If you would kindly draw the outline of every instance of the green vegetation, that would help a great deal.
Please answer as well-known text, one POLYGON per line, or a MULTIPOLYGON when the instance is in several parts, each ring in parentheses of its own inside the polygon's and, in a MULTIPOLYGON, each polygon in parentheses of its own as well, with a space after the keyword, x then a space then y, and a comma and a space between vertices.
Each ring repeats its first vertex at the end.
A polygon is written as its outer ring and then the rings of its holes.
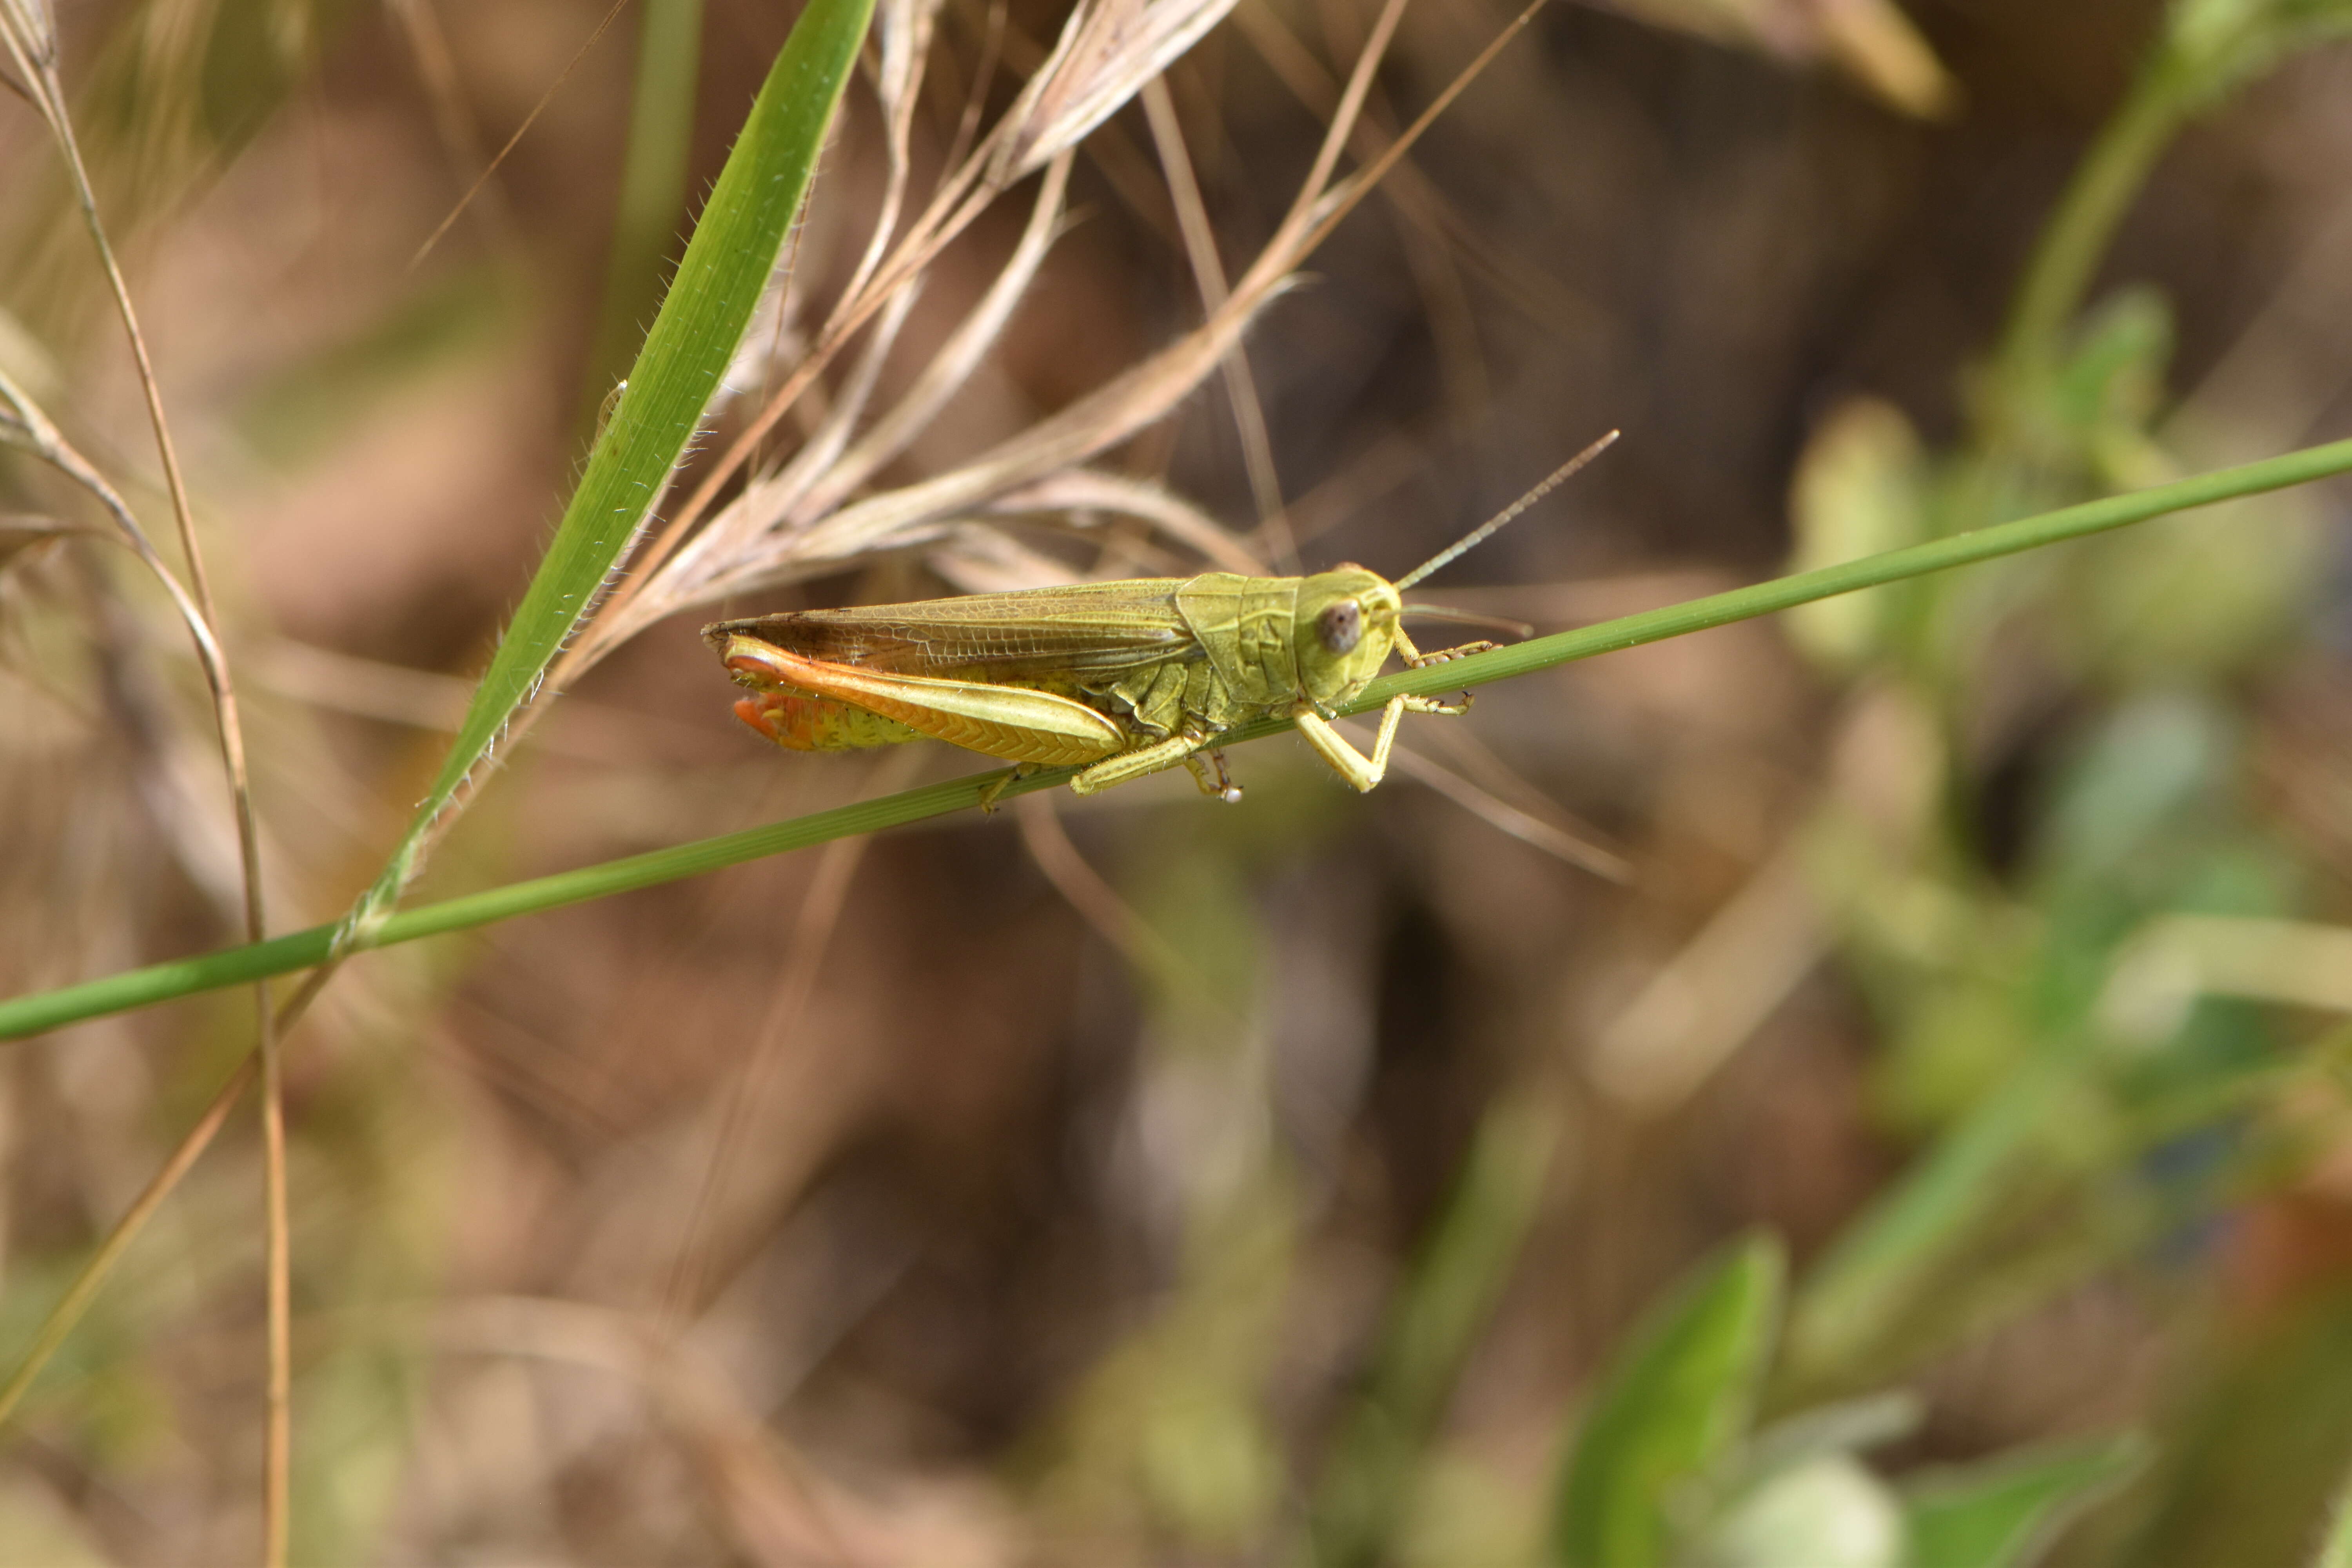
MULTIPOLYGON (((1274 10, 1157 0, 1141 21, 1083 8, 1055 47, 1001 12, 815 0, 745 68, 731 7, 646 0, 633 74, 585 47, 587 80, 632 81, 610 224, 545 366, 528 200, 425 274, 319 318, 200 416, 165 354, 152 404, 202 429, 180 561, 147 542, 161 495, 105 411, 97 291, 56 238, 62 212, 147 247, 233 197, 365 22, 315 3, 131 7, 82 71, 39 0, 0 0, 30 139, 8 155, 63 161, 83 120, 92 178, 12 194, 0 342, 0 772, 15 792, 0 832, 6 1254, 0 1295, 0 1536, 57 1561, 132 1562, 220 1553, 331 1563, 499 1556, 1725 1568, 2177 1568, 2352 1564, 2352 947, 2345 651, 2315 631, 2345 549, 2330 396, 2205 365, 2184 395, 2178 306, 2149 284, 2098 288, 2126 224, 2185 131, 2301 70, 2342 70, 2346 0, 2173 0, 2051 212, 1942 423, 1844 383, 1804 420, 1783 574, 1729 573, 1366 690, 1350 710, 1476 687, 1483 705, 1405 767, 1473 815, 1337 796, 1268 744, 1240 810, 1159 796, 1070 807, 1049 770, 971 811, 996 773, 912 783, 912 752, 863 775, 717 749, 668 712, 654 656, 687 612, 812 584, 874 598, 1314 550, 1313 507, 1257 464, 1258 534, 1229 533, 1161 484, 1156 437, 1221 375, 1242 389, 1289 279, 1378 191, 1455 393, 1482 382, 1467 278, 1533 315, 1581 310, 1502 245, 1476 247, 1383 51, 1435 47, 1468 112, 1489 80, 1383 10, 1326 27, 1328 68, 1274 10), (482 652, 465 680, 372 656, 356 595, 241 559, 240 464, 293 489, 406 419, 478 421, 530 383, 551 450, 584 405, 577 481, 526 583, 450 535, 444 642, 482 652), (1771 615, 1804 734, 1767 764, 1702 747, 1661 668, 1600 658, 1705 632, 1759 639, 1707 679, 1759 679, 1771 615), (1231 283, 1202 193, 1261 178, 1213 88, 1307 102, 1319 120, 1231 283), (1187 328, 1154 348, 1102 329, 1135 268, 1053 271, 1089 201, 1182 258, 1187 328), (749 104, 715 174, 693 162, 715 80, 749 104), (1610 817, 1615 846, 1589 855, 1555 794, 1610 817), (1603 788, 1570 742, 1643 757, 1603 788), (1632 866, 1620 893, 1541 858, 1632 866), (1157 174, 1120 107, 1150 91, 1157 174), (233 560, 216 611, 195 550, 233 560), (258 1134, 228 1114, 260 1082, 258 1134)), ((1650 4, 1643 17, 1833 63, 1895 112, 1967 115, 1965 98, 1899 10, 1650 4)), ((472 144, 465 61, 506 46, 413 4, 390 8, 445 153, 472 144)), ((1245 453, 1276 432, 1255 390, 1230 394, 1245 453)), ((2315 284, 2266 330, 2343 306, 2315 284)))

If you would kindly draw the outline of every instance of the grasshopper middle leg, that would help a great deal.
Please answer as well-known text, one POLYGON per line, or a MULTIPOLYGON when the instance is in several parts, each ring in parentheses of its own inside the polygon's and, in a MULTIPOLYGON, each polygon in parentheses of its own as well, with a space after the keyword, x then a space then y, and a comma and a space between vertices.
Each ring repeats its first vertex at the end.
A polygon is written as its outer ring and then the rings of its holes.
POLYGON ((1196 752, 1185 756, 1182 761, 1203 794, 1229 804, 1238 804, 1244 792, 1232 782, 1223 749, 1212 748, 1207 751, 1208 764, 1203 766, 1201 753, 1196 752))
POLYGON ((1088 795, 1181 763, 1192 770, 1204 792, 1229 801, 1239 799, 1239 792, 1226 778, 1221 755, 1216 756, 1217 779, 1213 786, 1193 754, 1213 744, 1214 736, 1181 732, 1089 765, 1071 780, 1071 789, 1080 795, 1088 795))
POLYGON ((1032 763, 1020 763, 1009 771, 999 775, 979 788, 978 804, 983 814, 992 815, 1003 794, 1013 782, 1039 771, 1039 764, 1032 763))

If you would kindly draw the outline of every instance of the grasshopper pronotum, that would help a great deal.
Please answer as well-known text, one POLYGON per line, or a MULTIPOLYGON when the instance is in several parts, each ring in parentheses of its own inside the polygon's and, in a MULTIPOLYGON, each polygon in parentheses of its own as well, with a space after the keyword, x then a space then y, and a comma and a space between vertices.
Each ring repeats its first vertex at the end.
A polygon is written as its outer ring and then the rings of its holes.
POLYGON ((1070 787, 1084 795, 1181 763, 1208 794, 1238 801, 1215 742, 1233 727, 1266 716, 1286 715, 1335 772, 1360 792, 1381 782, 1402 712, 1462 713, 1468 705, 1400 694, 1387 702, 1369 759, 1331 726, 1332 714, 1376 677, 1392 650, 1416 668, 1494 647, 1479 642, 1423 655, 1402 629, 1402 593, 1493 533, 1613 442, 1612 431, 1485 525, 1393 584, 1352 563, 1301 577, 1261 578, 1215 571, 1186 578, 1132 579, 886 605, 790 613, 712 624, 702 630, 736 679, 757 694, 736 702, 739 718, 785 749, 828 752, 934 738, 1023 766, 1079 765, 1070 787))

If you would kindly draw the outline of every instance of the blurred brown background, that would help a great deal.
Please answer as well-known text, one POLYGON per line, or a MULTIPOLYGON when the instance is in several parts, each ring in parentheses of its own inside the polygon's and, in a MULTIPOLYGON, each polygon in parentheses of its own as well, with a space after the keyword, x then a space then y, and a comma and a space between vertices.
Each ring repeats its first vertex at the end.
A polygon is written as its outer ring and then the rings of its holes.
MULTIPOLYGON (((1375 1561, 1531 1563, 1566 1421, 1595 1369, 1669 1283, 1726 1237, 1762 1226, 1786 1239, 1801 1281, 2088 1016, 2146 922, 2185 910, 2322 928, 2352 915, 2352 557, 2340 485, 2226 536, 2218 567, 2194 521, 2131 558, 2130 536, 1914 606, 1925 630, 1793 641, 1756 622, 1490 688, 1462 721, 1408 723, 1406 739, 1455 779, 1472 805, 1407 776, 1357 800, 1287 738, 1236 751, 1237 809, 1203 803, 1181 777, 835 847, 366 959, 328 995, 294 1058, 298 1562, 1263 1562, 1293 1557, 1311 1528, 1387 1315, 1429 1253, 1475 1150, 1516 1171, 1479 1313, 1397 1489, 1375 1561), (2137 819, 2129 785, 2189 780, 2137 819), (2143 832, 2105 860, 2051 847, 2143 832)), ((1806 546, 1801 471, 1839 492, 1824 433, 1865 396, 1898 433, 1868 448, 1955 472, 1993 444, 1983 370, 2028 256, 2164 22, 2151 3, 1914 0, 1904 8, 1949 80, 1910 112, 1833 50, 1819 18, 1839 7, 1658 5, 1543 12, 1415 152, 1421 205, 1374 201, 1247 340, 1285 495, 1307 567, 1355 560, 1402 575, 1607 427, 1622 445, 1545 508, 1437 580, 1433 598, 1557 629, 1770 575, 1806 546)), ((144 313, 247 681, 277 921, 333 919, 421 787, 557 516, 606 373, 593 362, 639 22, 624 16, 550 94, 601 7, 547 1, 71 5, 61 13, 84 135, 144 313), (545 112, 430 257, 412 256, 482 159, 549 93, 545 112)), ((1881 1468, 1972 1458, 2022 1442, 2137 1426, 2158 1458, 2067 1548, 2084 1562, 2300 1562, 2352 1448, 2352 1171, 2324 1029, 2326 976, 2241 988, 2129 1060, 2053 1083, 2036 1102, 2116 1133, 2093 1150, 2036 1133, 1978 1166, 1979 1207, 1908 1233, 1918 1261, 1881 1322, 1801 1299, 1787 1406, 1907 1385, 1926 1418, 1881 1468)), ((2352 384, 2352 55, 2312 48, 2200 112, 2167 150, 2114 237, 2096 297, 2129 284, 2168 303, 2052 498, 2342 435, 2352 384)), ((0 990, 12 994, 236 940, 233 844, 193 666, 119 563, 45 553, 0 575, 0 990)), ((141 1244, 12 1432, 0 1464, 0 1561, 226 1561, 249 1551, 259 1468, 259 1185, 244 1112, 141 1244)), ((423 896, 488 885, 801 813, 973 765, 929 745, 903 756, 783 757, 730 718, 691 616, 663 626, 598 669, 530 739, 450 843, 423 896)), ((2 1329, 18 1345, 244 1047, 249 1000, 221 995, 8 1047, 2 1329)), ((1199 318, 1143 118, 1130 107, 1088 144, 1071 225, 975 392, 919 444, 908 474, 954 459, 1104 380, 1199 318)), ((0 357, 152 501, 151 441, 51 150, 30 112, 0 101, 0 357)), ((1237 21, 1223 25, 1169 77, 1227 266, 1239 270, 1304 174, 1320 132, 1237 21)), ((792 20, 791 8, 709 0, 702 16, 689 189, 700 193, 792 20)), ((854 89, 806 223, 796 280, 821 298, 861 245, 879 168, 869 103, 854 89)), ((1239 527, 1254 514, 1222 385, 1122 454, 1239 527)), ((1505 19, 1475 0, 1418 0, 1373 99, 1400 124, 1505 19)), ((904 381, 992 275, 1022 212, 992 214, 937 272, 888 376, 904 381)), ((898 557, 730 610, 888 600, 946 591, 898 557)), ((1370 10, 1300 0, 1277 23, 1343 72, 1370 10)), ((984 9, 950 5, 941 54, 971 68, 984 9)), ((1016 5, 1007 36, 1049 40, 1060 13, 1016 5)))

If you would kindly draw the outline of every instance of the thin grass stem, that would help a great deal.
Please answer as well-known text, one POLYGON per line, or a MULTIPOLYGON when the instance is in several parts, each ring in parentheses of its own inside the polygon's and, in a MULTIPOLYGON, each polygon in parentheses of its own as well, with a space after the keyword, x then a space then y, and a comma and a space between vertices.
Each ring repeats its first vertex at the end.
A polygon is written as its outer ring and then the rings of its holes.
POLYGON ((9 1421, 37 1376, 77 1324, 116 1263, 208 1145, 247 1088, 254 1082, 259 1064, 258 1053, 248 1055, 237 1067, 186 1135, 89 1258, 45 1320, 14 1373, 0 1390, 0 1426, 9 1421))
POLYGON ((468 187, 411 257, 406 267, 411 271, 418 268, 463 214, 533 125, 582 60, 593 48, 628 4, 628 0, 614 0, 601 20, 492 158, 480 169, 468 187))
MULTIPOLYGON (((239 1063, 132 1205, 121 1215, 45 1318, 16 1370, 0 1389, 0 1427, 4 1427, 46 1364, 70 1334, 116 1264, 207 1148, 247 1089, 254 1083, 263 1061, 258 1047, 239 1063)), ((310 972, 293 995, 277 1008, 272 1020, 277 1038, 290 1039, 293 1028, 340 969, 341 960, 331 960, 310 972)))
MULTIPOLYGON (((212 655, 204 661, 215 714, 239 847, 247 939, 252 944, 268 939, 268 923, 258 825, 238 706, 185 479, 161 397, 160 384, 127 284, 105 228, 55 68, 52 57, 40 61, 52 132, 122 322, 156 444, 186 566, 188 587, 212 655)), ((286 1560, 290 1463, 290 1262, 281 1078, 278 1038, 266 984, 256 984, 257 1050, 263 1079, 268 1389, 264 1464, 263 1563, 269 1568, 283 1568, 286 1560)))
POLYGON ((2168 51, 2158 49, 2137 76, 2124 104, 2106 123, 2071 180, 2049 222, 2044 226, 2017 290, 1999 342, 1996 360, 2004 384, 2014 391, 2053 363, 2070 326, 2082 307, 2115 231, 2141 190, 2157 160, 2187 117, 2193 104, 2185 74, 2168 51))
POLYGON ((767 1098, 789 1042, 800 1030, 823 973, 823 961, 840 921, 869 839, 855 837, 828 844, 804 894, 792 932, 785 969, 764 1016, 753 1048, 729 1085, 718 1131, 671 1268, 663 1316, 666 1329, 674 1335, 689 1327, 707 1303, 725 1237, 719 1235, 739 1151, 751 1125, 753 1112, 767 1098))
MULTIPOLYGON (((1148 81, 1140 93, 1205 314, 1214 317, 1230 298, 1230 289, 1174 103, 1163 76, 1148 81)), ((1223 369, 1265 545, 1278 571, 1294 574, 1298 569, 1297 549, 1287 524, 1271 438, 1244 342, 1235 342, 1225 353, 1223 369)))
MULTIPOLYGON (((2105 532, 2150 519, 2352 471, 2352 438, 1759 584, 1381 679, 1339 711, 1368 712, 1397 694, 1438 695, 1763 616, 1806 603, 2105 532)), ((936 817, 977 804, 982 789, 1003 780, 1003 799, 1066 783, 1074 770, 1055 768, 1012 779, 1004 769, 929 785, 811 815, 397 911, 371 931, 361 948, 379 947, 477 928, 515 917, 662 884, 764 857, 936 817)), ((247 946, 151 966, 0 1003, 0 1040, 16 1038, 113 1013, 311 967, 329 957, 336 927, 321 926, 247 946)), ((1242 743, 1290 730, 1290 720, 1270 717, 1229 731, 1220 744, 1242 743)))

